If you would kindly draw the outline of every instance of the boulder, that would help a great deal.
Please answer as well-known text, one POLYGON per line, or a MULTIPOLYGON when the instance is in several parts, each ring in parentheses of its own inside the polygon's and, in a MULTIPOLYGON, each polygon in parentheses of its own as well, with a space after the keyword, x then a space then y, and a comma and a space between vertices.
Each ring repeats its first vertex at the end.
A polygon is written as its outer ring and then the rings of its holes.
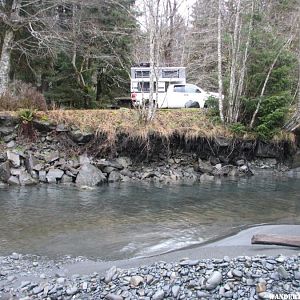
POLYGON ((42 170, 43 171, 39 171, 38 174, 38 178, 40 182, 47 183, 47 181, 46 174, 47 176, 46 171, 42 170))
POLYGON ((58 151, 53 151, 55 152, 51 152, 45 159, 48 163, 52 163, 60 159, 60 156, 58 151))
POLYGON ((110 172, 108 180, 108 182, 117 182, 121 181, 121 176, 119 172, 117 171, 113 171, 111 172, 110 172))
POLYGON ((132 162, 130 158, 128 157, 120 157, 116 159, 116 163, 120 165, 124 168, 127 168, 132 165, 132 162))
POLYGON ((52 131, 56 129, 56 126, 52 124, 51 123, 46 121, 40 120, 36 119, 38 120, 34 120, 33 123, 34 128, 38 130, 40 132, 47 133, 52 131))
POLYGON ((64 173, 62 170, 58 169, 50 169, 47 174, 46 177, 48 183, 57 183, 58 179, 59 180, 63 177, 64 173))
POLYGON ((196 166, 195 171, 197 171, 203 173, 212 173, 213 169, 213 167, 210 163, 202 161, 199 157, 198 164, 198 166, 196 166))
POLYGON ((3 162, 5 163, 0 164, 0 181, 4 181, 2 182, 7 183, 9 179, 11 174, 10 171, 10 164, 7 160, 7 162, 3 162))
POLYGON ((85 144, 89 142, 94 138, 94 134, 89 132, 82 132, 78 129, 79 130, 73 130, 69 132, 69 135, 72 140, 76 143, 81 144, 85 144))
POLYGON ((79 164, 82 165, 91 163, 91 160, 86 153, 84 154, 79 156, 79 164))
POLYGON ((110 167, 115 169, 122 170, 124 168, 121 164, 116 161, 110 161, 105 159, 101 159, 101 160, 96 161, 96 166, 102 170, 103 172, 105 168, 110 167))
POLYGON ((35 166, 37 166, 39 163, 39 161, 30 153, 28 157, 25 160, 25 166, 28 172, 30 173, 35 170, 38 171, 41 169, 36 169, 35 166))
POLYGON ((102 173, 103 172, 93 165, 89 164, 85 164, 83 165, 82 165, 77 176, 76 180, 76 184, 80 186, 94 186, 99 185, 105 182, 106 182, 106 176, 102 173))
POLYGON ((206 174, 202 174, 200 177, 200 182, 204 183, 206 182, 210 182, 214 180, 214 176, 213 176, 206 174))
POLYGON ((8 150, 7 153, 7 159, 11 162, 13 166, 17 168, 21 166, 21 162, 20 155, 12 151, 8 150))
POLYGON ((8 183, 10 185, 20 185, 20 181, 19 181, 18 177, 14 176, 11 176, 8 180, 7 184, 8 183))
POLYGON ((27 171, 21 170, 19 178, 20 184, 20 185, 25 186, 36 185, 38 182, 30 176, 31 175, 26 172, 27 171))
POLYGON ((73 181, 73 177, 69 176, 65 174, 64 174, 61 179, 61 183, 66 184, 74 182, 73 181))

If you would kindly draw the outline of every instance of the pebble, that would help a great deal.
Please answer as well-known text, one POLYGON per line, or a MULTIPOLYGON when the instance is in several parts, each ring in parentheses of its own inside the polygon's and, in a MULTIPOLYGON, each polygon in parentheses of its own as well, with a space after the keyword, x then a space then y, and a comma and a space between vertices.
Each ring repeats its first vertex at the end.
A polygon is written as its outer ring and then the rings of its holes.
POLYGON ((144 280, 143 277, 139 276, 133 276, 132 278, 131 276, 130 283, 131 285, 135 287, 139 286, 142 282, 143 283, 144 280))
POLYGON ((214 271, 216 272, 213 272, 207 280, 206 285, 206 289, 209 290, 216 288, 221 282, 222 280, 222 274, 218 271, 214 271))
MULTIPOLYGON (((5 293, 9 293, 17 299, 31 300, 36 299, 96 300, 100 299, 127 300, 193 299, 248 300, 269 299, 271 295, 279 293, 292 294, 299 291, 300 284, 299 280, 300 276, 300 256, 283 257, 279 256, 275 257, 263 256, 216 259, 209 259, 195 260, 185 259, 177 263, 171 263, 159 262, 152 265, 132 269, 124 270, 111 267, 106 273, 104 277, 96 273, 84 275, 67 275, 64 265, 72 261, 71 257, 66 258, 62 263, 55 263, 35 256, 30 259, 18 255, 19 259, 14 259, 10 256, 0 258, 0 300, 5 293), (19 275, 22 280, 18 288, 14 287, 19 275), (27 279, 33 277, 38 278, 36 283, 27 279), (33 262, 39 262, 34 268, 33 262), (270 265, 274 266, 274 270, 270 270, 270 265)), ((74 261, 81 261, 77 257, 74 261)))
POLYGON ((163 290, 159 290, 153 295, 152 300, 160 300, 164 299, 164 292, 163 290))

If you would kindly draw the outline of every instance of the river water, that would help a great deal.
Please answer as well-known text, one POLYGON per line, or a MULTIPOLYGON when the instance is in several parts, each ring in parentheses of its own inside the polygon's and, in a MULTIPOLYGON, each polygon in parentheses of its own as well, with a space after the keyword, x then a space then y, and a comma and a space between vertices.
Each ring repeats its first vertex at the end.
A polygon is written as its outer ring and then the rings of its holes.
POLYGON ((137 183, 103 186, 87 190, 75 187, 59 186, 42 186, 26 188, 0 188, 0 256, 14 252, 43 255, 54 257, 63 255, 82 256, 111 260, 152 255, 198 244, 220 238, 250 226, 261 224, 300 224, 300 180, 256 176, 248 179, 241 179, 237 181, 224 180, 206 184, 161 186, 137 183))

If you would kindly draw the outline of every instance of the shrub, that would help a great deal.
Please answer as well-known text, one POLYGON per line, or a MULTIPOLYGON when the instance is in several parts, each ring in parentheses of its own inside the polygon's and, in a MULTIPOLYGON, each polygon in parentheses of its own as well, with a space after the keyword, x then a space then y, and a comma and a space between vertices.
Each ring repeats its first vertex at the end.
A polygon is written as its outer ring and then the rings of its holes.
POLYGON ((4 94, 0 96, 0 110, 9 110, 26 109, 46 111, 47 107, 46 101, 44 97, 36 88, 29 84, 20 81, 16 81, 15 83, 10 86, 9 90, 4 94))
POLYGON ((243 135, 247 132, 246 127, 244 124, 238 122, 238 123, 231 124, 229 128, 231 131, 232 132, 236 135, 243 135))
POLYGON ((35 132, 33 125, 33 122, 32 122, 35 116, 37 111, 36 110, 28 109, 23 109, 18 112, 18 116, 20 120, 19 129, 19 136, 21 136, 32 140, 33 139, 34 139, 36 135, 35 132))

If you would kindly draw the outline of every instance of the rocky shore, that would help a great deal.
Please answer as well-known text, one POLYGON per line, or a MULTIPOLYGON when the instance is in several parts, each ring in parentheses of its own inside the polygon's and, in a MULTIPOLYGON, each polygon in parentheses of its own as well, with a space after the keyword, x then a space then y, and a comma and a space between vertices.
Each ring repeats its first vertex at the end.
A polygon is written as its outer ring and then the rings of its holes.
POLYGON ((74 263, 85 259, 67 257, 60 261, 56 262, 33 256, 24 256, 14 253, 6 257, 0 257, 0 299, 7 299, 106 299, 110 300, 141 299, 149 300, 172 299, 240 299, 244 300, 265 299, 278 299, 278 295, 299 295, 300 287, 300 255, 288 256, 281 255, 273 256, 260 255, 252 256, 240 256, 232 259, 226 256, 220 259, 192 259, 184 258, 177 262, 158 262, 150 265, 129 269, 121 269, 113 266, 102 275, 96 272, 84 275, 76 274, 69 276, 64 271, 64 265, 74 263))
MULTIPOLYGON (((122 137, 113 145, 107 146, 107 138, 90 133, 81 132, 78 128, 68 127, 63 124, 54 125, 43 121, 33 121, 34 136, 30 139, 18 134, 18 119, 10 116, 0 116, 0 122, 0 184, 8 184, 12 186, 24 186, 42 183, 50 183, 75 184, 81 186, 93 186, 110 182, 143 181, 166 183, 181 183, 208 182, 220 177, 240 177, 253 175, 253 169, 270 169, 282 172, 288 169, 285 164, 291 150, 286 143, 268 144, 255 141, 232 141, 219 137, 212 141, 206 139, 184 142, 179 137, 175 137, 166 144, 154 138, 146 146, 143 142, 122 137)), ((292 174, 297 177, 300 173, 298 169, 292 174)))

